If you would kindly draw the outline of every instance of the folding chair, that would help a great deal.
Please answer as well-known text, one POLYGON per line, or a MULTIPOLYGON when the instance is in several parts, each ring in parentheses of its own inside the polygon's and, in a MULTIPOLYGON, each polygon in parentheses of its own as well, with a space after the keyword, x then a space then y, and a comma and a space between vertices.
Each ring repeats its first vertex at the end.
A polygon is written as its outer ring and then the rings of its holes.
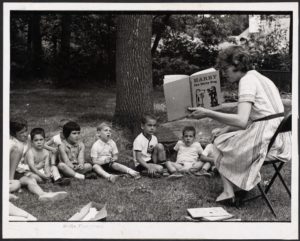
MULTIPOLYGON (((291 197, 291 193, 280 172, 283 167, 285 163, 280 160, 276 159, 272 160, 264 161, 263 166, 265 166, 271 165, 275 168, 275 172, 273 176, 270 181, 264 189, 260 183, 257 185, 259 190, 261 194, 243 201, 244 203, 250 201, 251 201, 259 197, 263 197, 274 216, 276 217, 276 214, 271 203, 266 194, 267 194, 274 182, 277 177, 279 177, 289 196, 290 197, 291 197)), ((291 131, 291 121, 292 115, 293 114, 289 113, 284 118, 277 129, 270 141, 268 147, 267 151, 268 153, 274 143, 275 140, 279 133, 287 132, 291 131)))

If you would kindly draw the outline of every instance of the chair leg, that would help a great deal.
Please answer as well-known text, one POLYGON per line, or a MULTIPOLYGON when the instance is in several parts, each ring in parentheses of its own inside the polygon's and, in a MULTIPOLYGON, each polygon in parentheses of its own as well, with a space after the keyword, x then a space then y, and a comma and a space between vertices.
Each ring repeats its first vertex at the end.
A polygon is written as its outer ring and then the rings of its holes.
POLYGON ((271 211, 275 217, 277 217, 275 212, 271 204, 264 191, 259 182, 258 187, 260 191, 262 196, 266 202, 271 211))
POLYGON ((291 193, 282 176, 280 173, 280 171, 282 168, 284 164, 283 162, 278 165, 278 167, 274 162, 273 164, 274 170, 275 168, 275 173, 272 178, 270 182, 265 189, 265 193, 267 194, 270 188, 278 175, 287 192, 290 197, 291 197, 291 193))

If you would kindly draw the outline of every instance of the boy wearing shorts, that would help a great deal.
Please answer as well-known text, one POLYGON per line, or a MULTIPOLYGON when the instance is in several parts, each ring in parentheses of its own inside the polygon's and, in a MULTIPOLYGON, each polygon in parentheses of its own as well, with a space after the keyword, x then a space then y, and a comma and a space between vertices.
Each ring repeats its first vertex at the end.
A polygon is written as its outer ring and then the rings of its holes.
POLYGON ((171 174, 175 174, 174 176, 178 175, 179 177, 178 173, 183 172, 189 172, 192 170, 203 170, 201 175, 211 175, 207 171, 211 166, 209 158, 203 155, 203 150, 199 142, 195 142, 195 138, 196 132, 195 128, 192 126, 185 126, 182 132, 183 136, 182 140, 179 140, 176 144, 174 148, 176 152, 176 162, 167 161, 166 165, 168 170, 171 174))
POLYGON ((30 134, 31 142, 31 146, 27 152, 25 156, 25 162, 28 164, 30 171, 25 174, 35 179, 38 183, 42 183, 53 179, 54 184, 58 184, 63 186, 70 184, 70 180, 61 177, 59 173, 58 169, 55 165, 55 156, 44 148, 45 140, 45 131, 41 128, 33 128, 30 134))
POLYGON ((117 176, 106 172, 110 170, 115 170, 120 172, 128 174, 137 180, 140 176, 139 172, 137 172, 128 167, 117 162, 118 158, 118 151, 116 143, 111 139, 111 128, 107 123, 103 122, 97 128, 97 135, 98 139, 93 145, 91 149, 91 156, 93 164, 93 169, 98 175, 103 177, 113 183, 117 180, 117 176))
POLYGON ((148 175, 152 177, 156 176, 159 177, 163 172, 163 168, 162 164, 164 164, 166 160, 166 155, 164 147, 161 143, 158 143, 157 137, 154 135, 156 131, 157 125, 157 119, 154 115, 150 114, 145 114, 141 120, 141 127, 142 131, 135 139, 133 143, 133 156, 135 164, 136 170, 143 173, 147 172, 148 175))

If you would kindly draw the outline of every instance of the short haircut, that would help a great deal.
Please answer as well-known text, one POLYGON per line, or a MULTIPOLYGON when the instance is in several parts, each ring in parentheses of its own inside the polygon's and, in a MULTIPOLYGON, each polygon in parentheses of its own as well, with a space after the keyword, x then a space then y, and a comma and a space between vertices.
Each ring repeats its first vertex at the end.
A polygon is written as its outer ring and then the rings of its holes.
POLYGON ((17 132, 18 132, 24 129, 25 127, 27 130, 28 124, 27 126, 27 121, 24 119, 20 117, 12 117, 10 120, 10 135, 14 137, 16 137, 17 132))
POLYGON ((33 128, 30 133, 30 137, 32 141, 33 140, 35 135, 39 135, 43 136, 44 139, 45 137, 45 132, 43 128, 33 128))
POLYGON ((142 116, 141 121, 141 122, 143 125, 146 124, 149 119, 151 119, 156 121, 159 119, 152 113, 146 113, 142 116))
POLYGON ((111 127, 107 122, 104 122, 100 123, 97 127, 97 131, 101 131, 104 127, 108 127, 111 128, 111 127))
POLYGON ((191 126, 185 126, 183 129, 182 134, 184 137, 185 132, 190 131, 192 131, 195 137, 196 133, 196 131, 195 127, 191 126))
POLYGON ((80 131, 80 127, 76 122, 70 121, 66 123, 63 127, 63 134, 66 139, 69 137, 71 132, 74 131, 80 131))
POLYGON ((227 70, 225 69, 229 66, 234 66, 235 68, 234 72, 235 71, 247 72, 247 71, 252 69, 252 64, 250 54, 241 46, 231 46, 221 51, 220 51, 217 58, 216 68, 221 70, 222 71, 227 70))

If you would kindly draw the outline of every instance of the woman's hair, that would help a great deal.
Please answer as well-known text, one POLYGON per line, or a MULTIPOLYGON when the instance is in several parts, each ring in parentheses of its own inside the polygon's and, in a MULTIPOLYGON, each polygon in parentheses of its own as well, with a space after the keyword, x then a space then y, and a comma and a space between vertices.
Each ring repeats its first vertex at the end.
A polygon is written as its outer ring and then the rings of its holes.
POLYGON ((66 123, 63 127, 63 134, 66 139, 69 137, 71 132, 74 131, 80 131, 80 127, 76 122, 70 121, 66 123))
POLYGON ((101 131, 104 127, 108 127, 111 128, 111 127, 108 123, 104 122, 100 123, 97 127, 97 131, 101 131))
POLYGON ((32 141, 33 140, 35 135, 39 135, 43 136, 44 139, 45 137, 45 132, 43 128, 33 128, 30 133, 30 137, 32 141))
POLYGON ((192 131, 194 136, 196 135, 196 129, 192 126, 185 126, 182 132, 183 137, 185 133, 185 132, 190 131, 192 131))
POLYGON ((252 66, 250 54, 242 47, 240 46, 231 46, 221 51, 220 50, 216 63, 216 68, 221 70, 225 70, 228 66, 233 66, 235 67, 235 71, 247 72, 247 71, 252 69, 252 66))
POLYGON ((18 132, 24 129, 25 127, 27 130, 27 121, 24 119, 20 117, 14 117, 10 119, 10 134, 11 136, 16 137, 17 132, 18 132))

